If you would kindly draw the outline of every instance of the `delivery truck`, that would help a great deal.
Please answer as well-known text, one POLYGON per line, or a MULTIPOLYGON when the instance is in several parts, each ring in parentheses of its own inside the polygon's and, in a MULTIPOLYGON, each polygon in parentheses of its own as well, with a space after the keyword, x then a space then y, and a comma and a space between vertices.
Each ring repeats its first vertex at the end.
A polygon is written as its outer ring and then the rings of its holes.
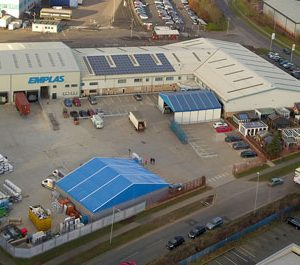
POLYGON ((143 131, 146 127, 146 121, 143 117, 139 111, 131 111, 133 112, 129 112, 129 119, 132 123, 137 131, 143 131))
POLYGON ((15 94, 15 103, 16 107, 20 114, 21 115, 28 115, 30 112, 30 104, 26 96, 23 92, 19 92, 15 94))
POLYGON ((100 115, 96 114, 95 116, 94 114, 91 118, 91 120, 95 128, 100 129, 104 127, 104 122, 102 118, 101 119, 100 115))

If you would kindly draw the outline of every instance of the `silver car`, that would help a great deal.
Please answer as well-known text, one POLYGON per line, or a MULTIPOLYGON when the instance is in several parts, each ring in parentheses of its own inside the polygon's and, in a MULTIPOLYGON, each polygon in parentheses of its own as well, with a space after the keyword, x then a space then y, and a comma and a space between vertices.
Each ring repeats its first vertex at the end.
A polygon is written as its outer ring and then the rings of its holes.
POLYGON ((214 218, 209 222, 206 224, 206 228, 209 230, 212 230, 222 225, 223 223, 224 222, 222 217, 216 217, 214 218))

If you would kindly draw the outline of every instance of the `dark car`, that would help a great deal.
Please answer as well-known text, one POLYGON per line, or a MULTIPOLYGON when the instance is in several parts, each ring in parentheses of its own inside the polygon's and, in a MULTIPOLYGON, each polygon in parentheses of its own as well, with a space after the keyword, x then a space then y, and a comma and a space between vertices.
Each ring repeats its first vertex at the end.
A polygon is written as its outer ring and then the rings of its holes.
POLYGON ((80 110, 79 113, 80 117, 88 117, 89 116, 87 111, 83 110, 80 110))
POLYGON ((257 156, 256 152, 255 152, 252 150, 248 150, 241 152, 240 156, 243 158, 247 158, 256 157, 257 156))
POLYGON ((75 106, 80 107, 81 106, 81 102, 79 98, 78 97, 74 97, 72 101, 75 106))
POLYGON ((95 111, 95 113, 101 117, 105 116, 104 115, 104 111, 102 109, 96 108, 95 111))
POLYGON ((96 97, 92 95, 91 94, 88 98, 89 101, 91 105, 96 105, 97 103, 96 97))
POLYGON ((68 98, 67 98, 65 99, 64 100, 64 105, 67 107, 72 107, 72 100, 68 98))
POLYGON ((70 116, 74 118, 78 118, 79 116, 78 112, 76 111, 71 111, 70 114, 70 116))
POLYGON ((91 116, 95 115, 97 113, 92 109, 88 109, 87 112, 88 115, 91 116))
POLYGON ((243 141, 239 141, 237 142, 236 142, 232 145, 233 149, 238 150, 246 149, 250 148, 249 144, 243 141))
POLYGON ((192 239, 194 239, 202 234, 206 232, 206 230, 205 226, 198 226, 194 227, 189 233, 188 236, 192 239))
POLYGON ((206 228, 209 230, 212 230, 222 225, 224 222, 222 217, 216 217, 214 218, 209 222, 206 224, 206 228))
POLYGON ((135 94, 134 97, 137 101, 142 101, 143 98, 142 95, 139 94, 135 94))
POLYGON ((291 50, 287 48, 284 48, 283 51, 285 54, 290 55, 291 54, 291 50))
POLYGON ((181 245, 185 242, 184 238, 181 236, 175 236, 172 240, 168 241, 166 247, 170 250, 171 250, 181 245))
POLYGON ((300 79, 300 71, 294 71, 290 74, 293 76, 298 79, 300 79))
POLYGON ((300 229, 300 218, 298 217, 288 217, 286 220, 287 223, 293 226, 297 229, 300 229))
POLYGON ((243 140, 238 136, 234 135, 227 135, 225 138, 225 142, 235 142, 243 140))
POLYGON ((270 185, 268 186, 275 186, 280 185, 284 183, 284 180, 281 178, 272 178, 268 184, 270 185))

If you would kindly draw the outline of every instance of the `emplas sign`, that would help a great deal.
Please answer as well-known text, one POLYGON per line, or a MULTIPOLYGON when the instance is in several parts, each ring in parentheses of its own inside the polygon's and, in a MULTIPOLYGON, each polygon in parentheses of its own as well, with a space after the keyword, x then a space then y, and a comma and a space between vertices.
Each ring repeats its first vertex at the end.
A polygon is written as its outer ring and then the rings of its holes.
POLYGON ((36 84, 53 83, 61 83, 65 81, 64 77, 63 75, 60 75, 56 76, 47 76, 33 77, 29 77, 28 82, 28 84, 36 84))

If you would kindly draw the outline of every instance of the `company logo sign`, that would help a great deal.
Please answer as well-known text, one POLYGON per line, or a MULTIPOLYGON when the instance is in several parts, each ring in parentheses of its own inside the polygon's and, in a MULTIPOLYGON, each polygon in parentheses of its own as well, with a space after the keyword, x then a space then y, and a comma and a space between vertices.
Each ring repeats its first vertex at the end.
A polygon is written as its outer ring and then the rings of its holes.
POLYGON ((64 78, 64 76, 54 76, 56 77, 50 76, 44 76, 40 77, 29 77, 28 84, 35 84, 52 83, 60 83, 65 81, 64 78))

